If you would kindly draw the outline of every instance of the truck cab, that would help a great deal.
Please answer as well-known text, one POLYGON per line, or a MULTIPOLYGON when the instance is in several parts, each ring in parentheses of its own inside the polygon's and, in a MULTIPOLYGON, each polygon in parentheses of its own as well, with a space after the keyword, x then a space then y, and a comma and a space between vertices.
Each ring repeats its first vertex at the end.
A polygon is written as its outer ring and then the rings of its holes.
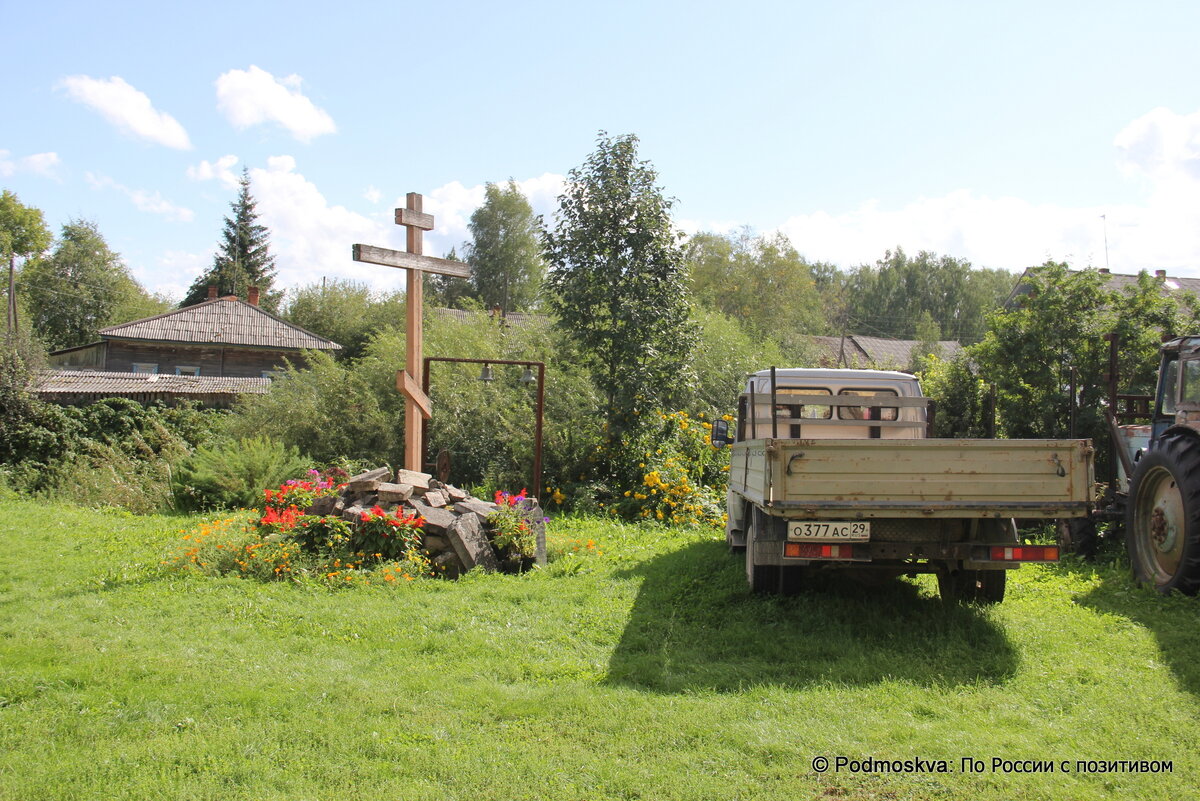
POLYGON ((926 435, 927 412, 922 398, 920 405, 912 405, 914 399, 921 399, 919 383, 914 376, 902 372, 871 370, 788 368, 760 371, 748 377, 745 390, 739 401, 736 441, 767 437, 789 439, 849 439, 862 438, 907 439, 920 438, 926 435), (898 398, 896 405, 865 405, 888 397, 898 398))

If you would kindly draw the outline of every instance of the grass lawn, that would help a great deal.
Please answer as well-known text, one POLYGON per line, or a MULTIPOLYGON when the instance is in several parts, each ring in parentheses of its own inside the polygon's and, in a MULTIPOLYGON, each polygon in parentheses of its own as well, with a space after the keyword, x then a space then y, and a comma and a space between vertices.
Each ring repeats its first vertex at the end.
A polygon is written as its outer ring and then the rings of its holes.
POLYGON ((505 799, 1188 799, 1200 784, 1200 605, 1194 599, 1164 599, 1133 589, 1121 569, 1070 564, 1023 568, 1010 577, 1009 598, 997 608, 943 607, 926 577, 870 590, 843 579, 790 599, 752 597, 739 562, 714 535, 571 520, 552 523, 551 538, 594 540, 599 550, 526 576, 470 576, 456 583, 430 580, 340 589, 176 574, 159 565, 194 519, 148 518, 10 501, 0 503, 0 799, 505 799), (949 772, 869 773, 812 769, 817 757, 947 760, 949 772), (1171 773, 1077 773, 1075 760, 1170 760, 1171 773), (1053 761, 1053 773, 992 771, 992 759, 1053 761), (963 757, 984 762, 983 771, 963 770, 963 757))

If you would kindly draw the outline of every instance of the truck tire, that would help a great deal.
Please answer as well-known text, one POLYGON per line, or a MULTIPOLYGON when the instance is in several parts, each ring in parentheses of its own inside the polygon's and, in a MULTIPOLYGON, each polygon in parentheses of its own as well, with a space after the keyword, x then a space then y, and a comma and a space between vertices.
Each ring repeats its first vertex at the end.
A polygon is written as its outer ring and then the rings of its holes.
POLYGON ((974 570, 942 571, 937 574, 940 595, 945 603, 959 602, 987 604, 996 604, 1003 600, 1005 592, 1007 570, 974 570))
POLYGON ((1187 435, 1168 434, 1139 460, 1131 481, 1126 520, 1126 542, 1135 581, 1141 585, 1151 585, 1164 595, 1176 590, 1192 596, 1200 589, 1200 442, 1187 435))
POLYGON ((769 594, 778 592, 780 588, 780 568, 776 565, 755 564, 758 549, 757 541, 767 522, 765 514, 755 506, 745 519, 746 529, 746 544, 745 548, 747 580, 751 591, 760 594, 769 594))

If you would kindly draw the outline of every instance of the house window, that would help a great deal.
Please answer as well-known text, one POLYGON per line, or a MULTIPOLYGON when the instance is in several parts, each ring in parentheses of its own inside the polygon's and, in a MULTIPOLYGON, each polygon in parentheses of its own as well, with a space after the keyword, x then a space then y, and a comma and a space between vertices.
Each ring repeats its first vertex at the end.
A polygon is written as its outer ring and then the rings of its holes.
POLYGON ((177 366, 175 370, 175 374, 181 376, 200 376, 200 368, 196 366, 177 366))
POLYGON ((155 363, 132 363, 132 372, 139 374, 158 374, 158 365, 155 363))

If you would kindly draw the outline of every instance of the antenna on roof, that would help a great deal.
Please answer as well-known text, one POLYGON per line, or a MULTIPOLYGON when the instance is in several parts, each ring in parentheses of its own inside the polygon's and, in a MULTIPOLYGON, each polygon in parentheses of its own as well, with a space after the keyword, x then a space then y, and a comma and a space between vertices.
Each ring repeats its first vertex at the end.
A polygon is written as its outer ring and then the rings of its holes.
POLYGON ((1110 270, 1107 237, 1106 214, 1099 215, 1103 222, 1105 253, 1105 263, 1106 271, 1110 270))

